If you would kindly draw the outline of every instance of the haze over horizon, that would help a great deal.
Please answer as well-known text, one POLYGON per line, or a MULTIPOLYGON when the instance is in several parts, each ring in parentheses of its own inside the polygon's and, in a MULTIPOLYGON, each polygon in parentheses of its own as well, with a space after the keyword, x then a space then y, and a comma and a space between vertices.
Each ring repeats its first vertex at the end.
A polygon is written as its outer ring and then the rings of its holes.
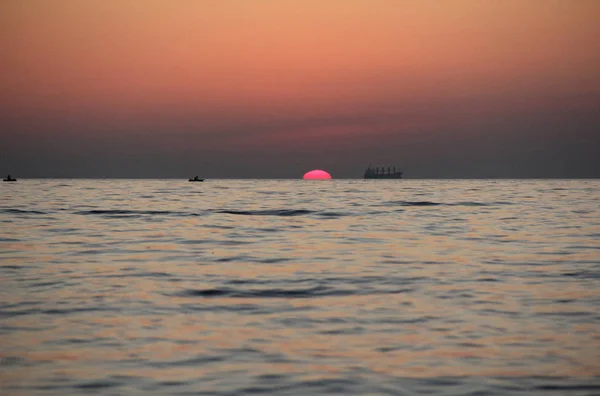
POLYGON ((360 178, 367 166, 395 165, 405 171, 406 178, 600 178, 600 0, 508 0, 500 2, 461 1, 307 0, 197 1, 79 0, 7 0, 0 3, 0 47, 2 51, 0 81, 0 172, 18 177, 124 177, 299 178, 310 169, 325 169, 335 178, 360 178))

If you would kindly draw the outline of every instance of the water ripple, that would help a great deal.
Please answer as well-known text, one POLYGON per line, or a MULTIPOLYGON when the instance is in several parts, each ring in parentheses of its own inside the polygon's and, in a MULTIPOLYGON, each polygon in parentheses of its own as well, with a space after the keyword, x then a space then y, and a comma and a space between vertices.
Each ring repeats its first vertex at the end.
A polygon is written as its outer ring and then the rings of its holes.
POLYGON ((292 216, 300 216, 308 214, 315 213, 315 212, 310 210, 296 209, 277 209, 273 210, 215 210, 216 213, 230 214, 234 215, 255 216, 285 216, 283 217, 292 216))
POLYGON ((600 233, 600 182, 557 180, 405 180, 381 183, 339 179, 326 184, 276 180, 216 180, 192 186, 187 180, 166 182, 159 180, 27 180, 0 191, 0 374, 3 394, 208 394, 231 395, 250 393, 293 394, 590 395, 600 394, 598 341, 600 259, 596 238, 600 233))

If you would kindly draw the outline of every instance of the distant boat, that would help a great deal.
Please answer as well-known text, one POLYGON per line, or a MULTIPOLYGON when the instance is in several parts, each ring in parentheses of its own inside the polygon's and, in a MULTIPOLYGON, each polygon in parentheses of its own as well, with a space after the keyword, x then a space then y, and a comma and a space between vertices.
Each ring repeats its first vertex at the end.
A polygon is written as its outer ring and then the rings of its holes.
POLYGON ((7 177, 2 180, 5 182, 16 182, 17 180, 18 179, 12 178, 9 174, 7 177))
POLYGON ((381 167, 372 168, 369 166, 366 170, 364 174, 364 179, 402 179, 403 172, 397 171, 395 166, 381 167))
POLYGON ((189 182, 202 182, 206 179, 202 179, 198 178, 198 176, 197 176, 193 178, 191 178, 190 177, 189 182))

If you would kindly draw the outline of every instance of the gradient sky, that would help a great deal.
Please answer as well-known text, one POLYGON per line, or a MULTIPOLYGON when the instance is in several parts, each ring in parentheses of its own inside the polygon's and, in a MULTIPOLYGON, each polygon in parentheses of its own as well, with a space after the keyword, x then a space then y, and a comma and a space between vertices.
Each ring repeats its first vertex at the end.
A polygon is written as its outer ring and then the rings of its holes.
POLYGON ((400 166, 408 177, 600 177, 600 0, 542 0, 462 1, 414 0, 3 0, 0 4, 0 172, 22 177, 218 177, 301 178, 306 171, 319 168, 329 171, 334 178, 361 177, 368 164, 400 166))

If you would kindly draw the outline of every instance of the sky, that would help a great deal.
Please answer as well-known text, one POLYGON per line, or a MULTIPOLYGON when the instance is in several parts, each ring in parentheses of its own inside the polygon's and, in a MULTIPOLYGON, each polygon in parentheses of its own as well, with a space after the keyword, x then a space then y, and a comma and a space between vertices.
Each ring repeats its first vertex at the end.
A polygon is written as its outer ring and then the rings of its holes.
POLYGON ((400 167, 408 178, 600 178, 600 0, 505 0, 501 1, 419 0, 4 0, 0 2, 0 173, 23 177, 128 177, 299 178, 310 169, 325 169, 335 178, 361 178, 367 165, 400 167))

